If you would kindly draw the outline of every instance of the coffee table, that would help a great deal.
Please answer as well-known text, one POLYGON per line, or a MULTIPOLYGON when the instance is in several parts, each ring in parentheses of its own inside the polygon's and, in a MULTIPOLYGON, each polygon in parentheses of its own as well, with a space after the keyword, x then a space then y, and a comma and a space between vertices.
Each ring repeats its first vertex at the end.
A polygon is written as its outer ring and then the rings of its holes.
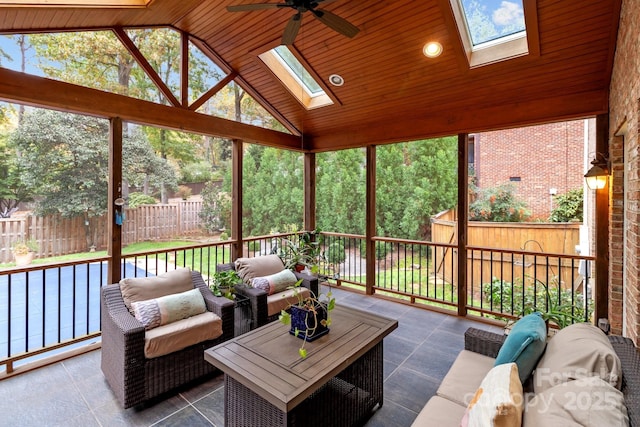
POLYGON ((383 338, 397 328, 398 321, 359 310, 336 305, 331 314, 332 321, 330 333, 312 342, 304 343, 309 355, 304 360, 299 357, 298 350, 303 340, 289 334, 289 327, 276 321, 205 351, 205 359, 225 373, 225 426, 343 426, 363 423, 371 414, 374 408, 383 404, 383 338))

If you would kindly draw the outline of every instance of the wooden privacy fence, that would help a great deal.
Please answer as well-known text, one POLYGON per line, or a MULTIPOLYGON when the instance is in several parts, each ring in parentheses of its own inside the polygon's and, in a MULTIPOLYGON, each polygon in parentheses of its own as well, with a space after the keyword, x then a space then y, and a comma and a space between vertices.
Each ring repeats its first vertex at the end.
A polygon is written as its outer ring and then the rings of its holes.
MULTIPOLYGON (((587 268, 581 260, 589 257, 577 256, 575 249, 580 242, 580 223, 510 223, 469 221, 467 230, 468 262, 468 283, 475 287, 490 282, 493 276, 508 282, 527 276, 541 277, 537 272, 550 264, 555 266, 552 270, 560 277, 554 278, 568 287, 577 286, 576 279, 587 272, 587 268), (549 254, 564 254, 561 260, 552 256, 548 259, 549 254), (511 251, 521 253, 515 255, 507 253, 511 251), (538 252, 543 256, 536 256, 538 252)), ((452 212, 448 211, 432 220, 432 242, 437 243, 456 243, 457 223, 452 212)), ((448 266, 456 264, 457 255, 453 248, 435 248, 432 257, 440 263, 448 266)), ((444 279, 452 284, 457 282, 457 268, 447 268, 444 279)), ((438 265, 434 265, 437 274, 439 274, 438 265)))
MULTIPOLYGON (((38 245, 37 257, 49 257, 89 251, 84 217, 64 218, 58 215, 43 216, 26 215, 7 219, 0 219, 0 263, 13 262, 12 246, 15 242, 33 239, 38 245)), ((134 209, 125 208, 125 219, 122 230, 122 240, 124 245, 139 241, 169 239, 184 235, 201 233, 202 225, 199 215, 202 205, 202 201, 181 201, 173 204, 142 205, 134 209)), ((108 243, 107 216, 105 215, 93 221, 96 249, 105 249, 108 243)))

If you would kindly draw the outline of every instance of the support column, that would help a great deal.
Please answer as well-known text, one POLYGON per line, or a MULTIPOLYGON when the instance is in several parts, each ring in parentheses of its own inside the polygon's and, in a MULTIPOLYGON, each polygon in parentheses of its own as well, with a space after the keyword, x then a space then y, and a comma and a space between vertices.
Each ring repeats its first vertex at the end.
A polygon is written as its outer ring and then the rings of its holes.
POLYGON ((304 154, 304 230, 311 231, 315 230, 316 226, 316 157, 315 153, 308 152, 304 154))
MULTIPOLYGON (((107 273, 107 284, 115 283, 119 282, 121 278, 122 242, 122 226, 117 224, 115 220, 116 211, 115 200, 122 197, 122 151, 123 127, 121 118, 115 117, 110 120, 109 149, 109 177, 107 202, 108 206, 108 246, 107 250, 110 257, 107 273)), ((117 209, 124 210, 124 205, 117 209)))
POLYGON ((376 146, 367 146, 366 157, 366 229, 365 233, 366 243, 366 294, 371 296, 374 292, 376 256, 375 243, 373 239, 376 235, 376 146))
POLYGON ((232 191, 231 236, 233 243, 231 249, 231 261, 243 256, 242 225, 242 202, 243 156, 243 141, 235 138, 232 142, 232 191))
POLYGON ((467 300, 467 241, 468 219, 468 134, 458 134, 458 180, 457 229, 457 280, 458 316, 466 316, 467 312, 466 304, 467 300))
MULTIPOLYGON (((601 318, 609 318, 609 312, 608 308, 609 298, 609 199, 611 179, 609 179, 606 186, 602 189, 596 190, 595 199, 595 254, 596 258, 595 263, 595 312, 594 318, 596 322, 601 318)), ((609 157, 609 126, 607 114, 603 114, 596 117, 596 152, 601 153, 609 157)))

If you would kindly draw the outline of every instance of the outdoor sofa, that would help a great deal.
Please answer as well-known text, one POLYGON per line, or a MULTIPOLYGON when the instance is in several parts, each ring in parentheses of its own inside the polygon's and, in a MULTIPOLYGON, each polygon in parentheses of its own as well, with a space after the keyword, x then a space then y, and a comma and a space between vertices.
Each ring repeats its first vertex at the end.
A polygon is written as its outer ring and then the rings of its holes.
MULTIPOLYGON (((499 368, 494 365, 507 336, 469 327, 465 334, 465 350, 461 351, 440 386, 435 396, 431 397, 414 422, 413 427, 427 426, 450 427, 479 425, 538 426, 576 427, 585 425, 603 427, 640 426, 640 354, 630 339, 618 336, 608 336, 595 326, 585 323, 570 326, 560 331, 547 341, 541 357, 534 360, 533 373, 527 376, 523 385, 518 375, 510 385, 518 383, 522 394, 517 400, 523 401, 521 412, 516 411, 509 414, 512 405, 505 403, 504 389, 500 392, 490 388, 498 383, 486 380, 499 368), (493 403, 494 413, 479 416, 492 424, 477 424, 478 419, 470 420, 473 407, 478 407, 483 395, 491 397, 499 396, 493 403), (518 417, 516 421, 508 420, 509 415, 518 417)), ((502 367, 513 366, 505 363, 502 367)))
POLYGON ((154 277, 132 278, 123 279, 120 283, 102 287, 101 308, 102 332, 102 351, 101 368, 107 381, 119 402, 127 409, 214 372, 215 368, 204 359, 204 350, 234 337, 234 303, 226 298, 214 296, 205 283, 200 273, 182 268, 154 277))

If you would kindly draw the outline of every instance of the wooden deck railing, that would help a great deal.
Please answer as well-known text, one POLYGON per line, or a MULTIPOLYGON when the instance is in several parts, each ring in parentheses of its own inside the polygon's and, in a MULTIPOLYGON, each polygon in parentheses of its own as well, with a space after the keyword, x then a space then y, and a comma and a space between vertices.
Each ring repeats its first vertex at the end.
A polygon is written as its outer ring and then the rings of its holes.
MULTIPOLYGON (((321 247, 326 259, 320 265, 319 278, 332 284, 360 292, 367 290, 366 261, 375 262, 375 275, 369 281, 369 287, 376 295, 412 305, 457 313, 459 303, 463 304, 469 314, 495 319, 508 320, 528 311, 568 307, 573 320, 591 320, 592 304, 590 272, 594 257, 472 247, 467 247, 467 298, 462 303, 458 299, 457 266, 456 245, 378 237, 374 239, 376 251, 369 258, 365 252, 365 236, 336 233, 321 233, 321 247)), ((9 374, 19 365, 71 348, 100 341, 100 287, 106 285, 109 256, 78 261, 0 270, 0 375, 9 374)), ((206 279, 214 273, 216 265, 231 261, 232 246, 238 242, 227 241, 123 255, 122 277, 154 276, 182 265, 201 272, 206 279)), ((242 241, 244 256, 252 257, 272 253, 281 238, 291 238, 288 234, 247 238, 242 241)))

